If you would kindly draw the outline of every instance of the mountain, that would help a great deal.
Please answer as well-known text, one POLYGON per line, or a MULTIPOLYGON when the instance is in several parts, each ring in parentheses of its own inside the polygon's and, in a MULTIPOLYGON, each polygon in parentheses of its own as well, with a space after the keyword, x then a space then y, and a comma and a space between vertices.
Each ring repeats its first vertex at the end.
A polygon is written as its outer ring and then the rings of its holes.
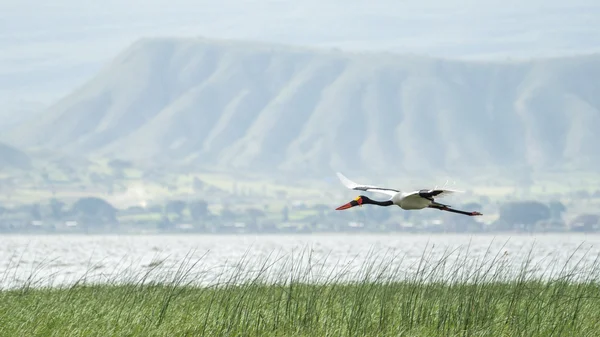
POLYGON ((498 62, 445 60, 421 56, 380 53, 355 53, 246 42, 203 39, 154 38, 140 40, 127 49, 90 81, 51 107, 38 119, 3 135, 3 139, 23 148, 35 146, 56 149, 75 154, 97 154, 133 160, 149 160, 165 162, 186 162, 218 169, 277 171, 330 174, 332 170, 358 170, 390 174, 411 171, 475 171, 493 169, 531 168, 538 169, 595 169, 600 162, 600 151, 596 150, 596 132, 600 127, 600 98, 597 80, 600 76, 600 55, 498 62))
POLYGON ((45 107, 41 104, 37 102, 18 101, 16 102, 4 102, 3 108, 0 112, 0 133, 6 132, 37 117, 37 116, 44 111, 45 107))
POLYGON ((6 144, 0 143, 0 169, 10 168, 17 169, 29 169, 31 166, 31 160, 28 155, 17 149, 13 147, 6 144))

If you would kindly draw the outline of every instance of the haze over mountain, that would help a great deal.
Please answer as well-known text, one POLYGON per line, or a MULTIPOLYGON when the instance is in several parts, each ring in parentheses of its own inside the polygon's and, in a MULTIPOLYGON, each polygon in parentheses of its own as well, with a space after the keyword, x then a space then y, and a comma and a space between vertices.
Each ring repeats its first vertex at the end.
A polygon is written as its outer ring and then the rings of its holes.
POLYGON ((478 170, 488 167, 593 168, 600 163, 600 151, 596 150, 595 132, 600 128, 600 102, 597 80, 600 76, 600 55, 515 62, 452 61, 425 57, 375 53, 349 53, 246 42, 199 39, 143 39, 122 53, 96 77, 54 105, 39 118, 3 136, 19 147, 44 147, 84 155, 92 153, 137 160, 150 159, 164 162, 188 161, 211 168, 330 174, 333 168, 380 172, 411 170, 478 170))
MULTIPOLYGON (((442 57, 465 58, 542 57, 586 53, 600 50, 600 2, 593 0, 560 1, 556 0, 444 0, 381 0, 377 1, 317 0, 294 1, 290 0, 264 1, 232 0, 225 1, 203 0, 149 0, 141 2, 128 2, 113 0, 90 2, 75 0, 62 0, 58 3, 36 0, 0 1, 0 105, 5 107, 14 100, 50 104, 93 76, 110 59, 139 38, 153 36, 235 38, 323 47, 337 47, 350 50, 407 52, 442 57)), ((20 105, 12 105, 17 111, 20 105)))
POLYGON ((17 149, 4 143, 0 143, 0 171, 7 168, 20 169, 27 169, 31 167, 31 160, 28 155, 17 149))

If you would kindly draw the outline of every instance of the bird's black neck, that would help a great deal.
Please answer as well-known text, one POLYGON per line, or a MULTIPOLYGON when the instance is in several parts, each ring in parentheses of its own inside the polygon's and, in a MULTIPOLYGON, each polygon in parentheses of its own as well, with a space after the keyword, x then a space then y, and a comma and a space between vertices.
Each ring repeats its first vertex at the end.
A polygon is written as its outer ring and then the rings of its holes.
POLYGON ((365 200, 364 204, 371 204, 381 206, 389 206, 393 205, 393 202, 391 200, 383 201, 378 201, 370 199, 366 200, 365 200))

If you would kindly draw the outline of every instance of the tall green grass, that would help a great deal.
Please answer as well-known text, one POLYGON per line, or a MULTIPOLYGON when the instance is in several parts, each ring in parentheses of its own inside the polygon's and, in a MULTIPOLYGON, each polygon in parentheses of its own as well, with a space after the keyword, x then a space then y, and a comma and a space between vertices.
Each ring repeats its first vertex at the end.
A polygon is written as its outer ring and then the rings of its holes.
POLYGON ((448 252, 438 255, 426 250, 416 264, 402 264, 397 255, 371 251, 362 264, 327 262, 330 257, 318 258, 307 249, 301 252, 267 257, 258 264, 245 258, 233 265, 215 271, 203 268, 203 258, 193 260, 190 255, 173 268, 157 262, 150 265, 145 273, 136 275, 117 275, 100 283, 89 283, 84 278, 68 286, 36 287, 31 282, 0 291, 0 335, 5 336, 594 336, 600 331, 600 278, 598 258, 583 254, 577 260, 575 252, 561 264, 528 254, 524 256, 517 267, 502 250, 493 254, 490 250, 480 259, 473 258, 468 250, 459 254, 448 252))

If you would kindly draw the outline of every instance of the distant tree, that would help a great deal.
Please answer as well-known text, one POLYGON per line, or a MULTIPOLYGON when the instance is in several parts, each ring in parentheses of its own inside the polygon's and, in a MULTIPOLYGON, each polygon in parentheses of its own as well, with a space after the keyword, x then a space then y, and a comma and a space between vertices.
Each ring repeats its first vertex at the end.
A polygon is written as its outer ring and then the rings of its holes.
POLYGON ((551 218, 554 219, 562 219, 562 214, 567 210, 563 203, 559 201, 552 201, 548 204, 549 210, 550 208, 551 218))
POLYGON ((527 230, 531 230, 537 222, 550 219, 551 215, 550 208, 544 204, 536 201, 520 201, 518 202, 511 202, 505 203, 500 206, 500 212, 498 221, 509 227, 503 229, 513 229, 517 226, 522 226, 527 230))
POLYGON ((220 215, 221 219, 226 222, 233 221, 237 218, 237 214, 228 207, 226 206, 221 210, 220 215))
POLYGON ((30 205, 30 210, 29 212, 33 220, 41 220, 41 214, 40 205, 37 203, 30 205))
POLYGON ((391 211, 390 207, 370 207, 366 206, 362 211, 366 220, 376 227, 386 222, 391 216, 391 211))
POLYGON ((317 204, 313 206, 312 209, 316 210, 319 218, 324 218, 326 214, 326 210, 327 211, 331 209, 331 207, 324 204, 317 204))
POLYGON ((163 214, 162 216, 161 214, 161 219, 159 220, 158 225, 157 227, 162 230, 167 230, 173 228, 173 224, 167 216, 163 214))
POLYGON ((53 183, 51 179, 49 174, 45 168, 44 168, 41 174, 42 179, 47 188, 49 189, 53 196, 56 194, 56 191, 53 183))
POLYGON ((186 202, 185 202, 181 200, 172 200, 167 203, 166 208, 167 215, 171 213, 173 213, 177 216, 178 220, 181 220, 183 216, 183 212, 186 208, 187 206, 186 202))
POLYGON ((600 216, 596 214, 582 214, 573 219, 570 225, 570 230, 578 232, 594 232, 600 230, 600 216))
POLYGON ((258 223, 258 219, 266 216, 265 212, 259 209, 255 208, 250 208, 246 210, 246 212, 250 219, 251 223, 253 227, 257 228, 258 223))
POLYGON ((145 208, 141 206, 137 205, 135 205, 133 206, 127 207, 126 209, 121 211, 122 214, 133 215, 146 213, 147 212, 145 208))
POLYGON ((259 209, 255 208, 248 208, 246 211, 247 214, 252 218, 257 218, 266 216, 266 213, 263 211, 259 209))
POLYGON ((63 209, 65 205, 64 202, 61 201, 55 198, 52 198, 49 203, 50 208, 52 213, 52 217, 57 220, 62 218, 63 213, 63 209))
POLYGON ((207 217, 209 213, 208 207, 208 203, 206 201, 202 200, 196 200, 189 203, 188 206, 192 220, 196 221, 196 222, 201 220, 207 218, 207 217))
POLYGON ((77 215, 80 221, 84 221, 84 225, 100 226, 108 224, 115 224, 117 221, 116 217, 117 211, 111 204, 101 198, 93 197, 85 197, 79 199, 72 205, 71 209, 72 213, 77 215))
POLYGON ((590 193, 586 190, 582 190, 582 189, 574 192, 573 195, 576 199, 582 199, 589 200, 591 197, 590 193))
POLYGON ((289 209, 287 205, 282 209, 282 221, 285 222, 289 221, 289 209))
POLYGON ((41 174, 42 180, 43 178, 44 183, 48 184, 50 182, 50 178, 49 174, 46 169, 43 169, 43 170, 41 174))

